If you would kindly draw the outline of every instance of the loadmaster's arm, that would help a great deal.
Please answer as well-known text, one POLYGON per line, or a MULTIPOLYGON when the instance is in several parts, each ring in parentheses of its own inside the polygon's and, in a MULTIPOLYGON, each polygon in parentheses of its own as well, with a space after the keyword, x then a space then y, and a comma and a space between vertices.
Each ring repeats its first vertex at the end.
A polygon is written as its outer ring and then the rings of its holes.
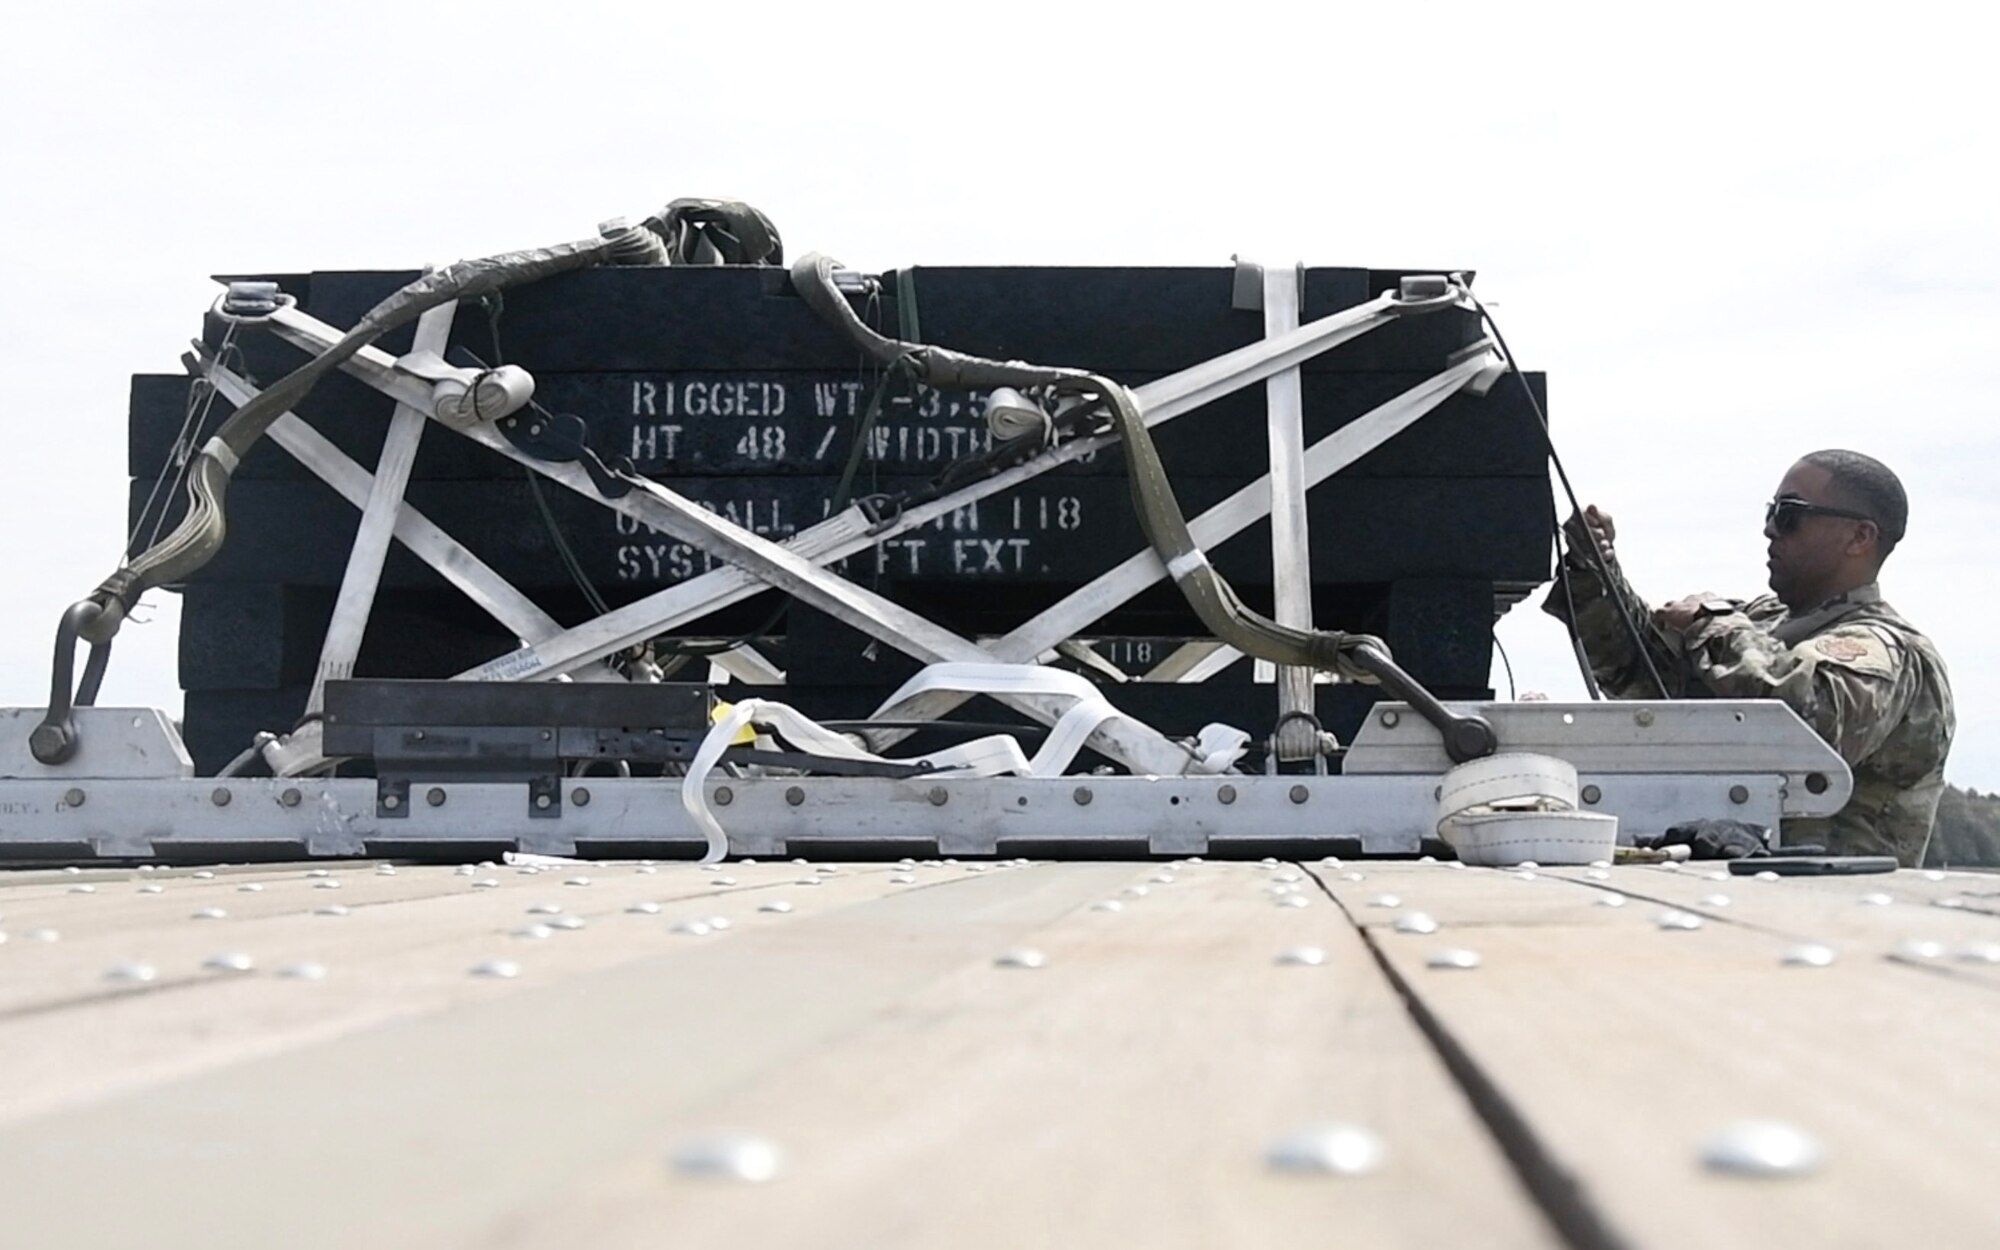
POLYGON ((1671 647, 1654 624, 1653 611, 1630 586, 1616 562, 1606 557, 1610 585, 1588 553, 1593 539, 1580 516, 1573 516, 1563 527, 1568 546, 1557 580, 1544 601, 1542 610, 1573 626, 1591 664, 1592 672, 1607 696, 1625 699, 1656 699, 1662 697, 1703 697, 1707 692, 1697 688, 1686 659, 1671 647), (1666 691, 1662 691, 1632 642, 1633 626, 1643 639, 1666 691), (1620 619, 1620 602, 1631 625, 1620 619))

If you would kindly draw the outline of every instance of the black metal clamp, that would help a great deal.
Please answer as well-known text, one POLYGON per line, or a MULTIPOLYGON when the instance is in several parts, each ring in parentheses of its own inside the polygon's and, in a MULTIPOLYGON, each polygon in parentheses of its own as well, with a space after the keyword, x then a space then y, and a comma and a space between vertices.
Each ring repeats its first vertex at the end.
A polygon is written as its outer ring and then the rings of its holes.
POLYGON ((110 638, 92 642, 80 684, 73 686, 76 646, 87 630, 104 616, 103 605, 88 598, 71 605, 60 620, 55 647, 50 702, 43 719, 30 734, 29 745, 32 758, 50 767, 67 762, 74 754, 79 742, 73 714, 74 708, 94 705, 108 663, 111 647, 110 638))
POLYGON ((1347 651, 1357 665, 1375 677, 1383 689, 1410 705, 1440 732, 1447 755, 1456 764, 1491 755, 1498 749, 1497 737, 1491 723, 1479 716, 1455 713, 1397 665, 1387 654, 1369 643, 1358 643, 1347 651))

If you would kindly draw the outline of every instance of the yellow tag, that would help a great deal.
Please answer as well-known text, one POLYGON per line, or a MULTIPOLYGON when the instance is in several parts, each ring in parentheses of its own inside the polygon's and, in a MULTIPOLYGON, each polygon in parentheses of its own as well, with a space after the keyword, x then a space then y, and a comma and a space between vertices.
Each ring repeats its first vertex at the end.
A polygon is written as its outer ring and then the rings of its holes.
MULTIPOLYGON (((753 745, 756 738, 756 731, 754 724, 745 722, 730 739, 730 745, 753 745)), ((711 725, 717 724, 732 711, 733 705, 718 700, 712 708, 710 717, 711 725)))

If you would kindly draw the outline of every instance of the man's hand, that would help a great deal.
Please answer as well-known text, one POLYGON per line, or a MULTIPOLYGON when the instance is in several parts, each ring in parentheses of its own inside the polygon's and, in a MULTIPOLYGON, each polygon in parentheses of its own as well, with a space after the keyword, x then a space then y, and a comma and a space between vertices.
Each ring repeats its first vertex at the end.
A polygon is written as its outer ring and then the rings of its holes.
POLYGON ((1614 545, 1616 534, 1615 523, 1611 515, 1593 504, 1585 507, 1583 518, 1586 529, 1607 561, 1615 557, 1614 545))
POLYGON ((1714 610, 1713 605, 1723 598, 1713 592, 1703 592, 1669 603, 1655 612, 1655 620, 1664 628, 1682 633, 1699 617, 1714 610))

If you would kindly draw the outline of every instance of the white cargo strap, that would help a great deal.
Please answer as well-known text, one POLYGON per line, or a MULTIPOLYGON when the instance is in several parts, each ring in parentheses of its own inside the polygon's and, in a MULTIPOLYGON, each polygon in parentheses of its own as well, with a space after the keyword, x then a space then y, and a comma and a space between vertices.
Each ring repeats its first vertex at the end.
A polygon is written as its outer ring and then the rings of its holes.
MULTIPOLYGON (((1075 700, 1051 729, 1041 748, 1029 759, 1014 737, 998 733, 922 756, 938 771, 978 777, 1006 774, 1059 777, 1096 730, 1119 713, 1090 682, 1075 674, 1034 665, 964 663, 931 665, 907 682, 879 708, 875 719, 891 719, 897 705, 936 689, 967 693, 1067 696, 1075 700)), ((717 862, 728 854, 727 836, 708 807, 703 781, 745 724, 762 726, 807 753, 869 762, 912 763, 870 753, 845 735, 825 728, 788 705, 752 698, 736 704, 709 731, 688 767, 681 791, 684 809, 709 840, 704 862, 717 862)), ((1226 770, 1240 754, 1249 736, 1221 725, 1204 728, 1190 771, 1218 772, 1226 770)))
POLYGON ((1578 811, 1579 786, 1575 768, 1564 760, 1527 753, 1505 753, 1466 763, 1448 771, 1440 787, 1437 831, 1466 864, 1509 865, 1530 861, 1541 863, 1584 863, 1609 858, 1616 843, 1616 816, 1578 811))

